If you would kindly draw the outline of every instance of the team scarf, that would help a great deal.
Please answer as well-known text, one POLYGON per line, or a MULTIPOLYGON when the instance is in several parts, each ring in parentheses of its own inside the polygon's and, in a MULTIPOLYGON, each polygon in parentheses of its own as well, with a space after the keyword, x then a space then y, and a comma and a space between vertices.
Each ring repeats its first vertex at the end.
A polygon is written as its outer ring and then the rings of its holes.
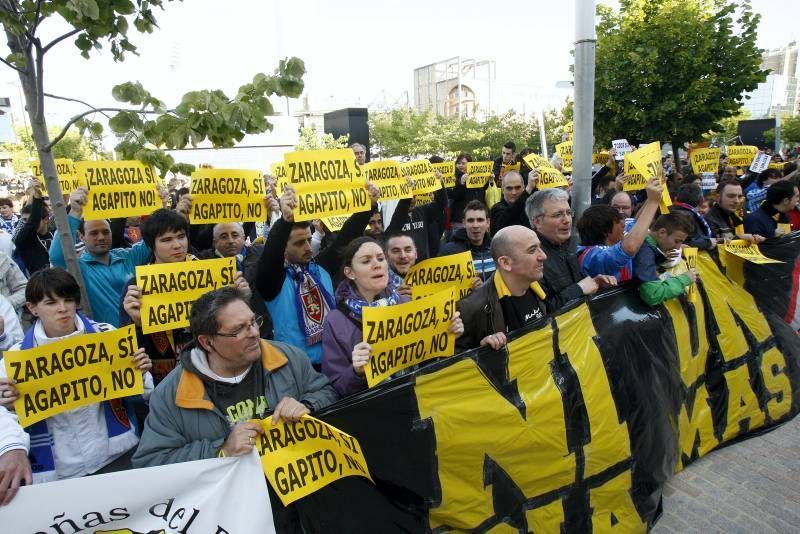
POLYGON ((336 294, 337 299, 344 304, 348 316, 352 319, 358 322, 362 322, 362 313, 364 307, 370 307, 391 306, 400 303, 400 297, 392 286, 388 285, 372 302, 367 302, 358 292, 353 282, 349 280, 344 280, 337 289, 336 294))
POLYGON ((331 308, 336 305, 332 295, 327 291, 318 276, 305 265, 297 264, 287 264, 287 273, 295 282, 295 306, 299 328, 304 332, 306 339, 306 344, 310 346, 320 342, 322 337, 323 325, 324 320, 331 308))
POLYGON ((673 204, 681 207, 689 211, 694 215, 694 219, 701 225, 703 234, 707 238, 712 238, 712 232, 710 227, 703 216, 698 212, 696 208, 688 204, 681 202, 674 202, 673 204))

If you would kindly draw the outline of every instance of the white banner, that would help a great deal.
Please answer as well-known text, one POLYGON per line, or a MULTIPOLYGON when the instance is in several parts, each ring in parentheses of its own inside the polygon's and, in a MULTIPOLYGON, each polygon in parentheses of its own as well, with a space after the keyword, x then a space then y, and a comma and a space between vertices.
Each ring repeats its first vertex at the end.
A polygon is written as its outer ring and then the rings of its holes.
POLYGON ((0 531, 18 534, 58 533, 115 534, 163 533, 190 534, 226 534, 275 533, 265 477, 256 451, 246 457, 210 459, 66 480, 23 487, 8 506, 0 507, 0 531))

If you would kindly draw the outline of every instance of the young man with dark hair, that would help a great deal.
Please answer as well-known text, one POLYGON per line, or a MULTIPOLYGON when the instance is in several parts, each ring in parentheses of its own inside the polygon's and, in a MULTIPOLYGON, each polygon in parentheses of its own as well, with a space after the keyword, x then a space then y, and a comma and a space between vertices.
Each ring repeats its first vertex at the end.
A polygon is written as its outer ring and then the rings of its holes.
POLYGON ((665 272, 664 264, 679 261, 681 247, 693 230, 693 222, 688 214, 677 212, 659 216, 653 225, 643 245, 634 258, 634 276, 640 281, 639 292, 641 299, 651 306, 655 306, 669 299, 677 297, 684 292, 685 288, 694 283, 697 277, 696 272, 691 269, 685 273, 674 277, 665 272))
POLYGON ((467 204, 463 212, 462 225, 453 235, 450 241, 441 248, 440 256, 455 254, 467 251, 471 251, 476 277, 476 282, 472 287, 476 287, 489 278, 496 271, 495 262, 491 255, 490 247, 491 239, 489 235, 490 220, 489 211, 484 204, 477 200, 473 200, 467 204))
POLYGON ((737 235, 737 228, 743 225, 743 219, 739 216, 738 211, 742 206, 744 197, 741 184, 735 179, 724 179, 717 185, 717 199, 704 217, 710 228, 713 237, 726 240, 736 238, 745 239, 758 244, 766 238, 757 234, 745 234, 741 228, 737 235))
MULTIPOLYGON (((353 239, 363 234, 371 213, 369 210, 352 215, 337 234, 333 242, 313 257, 311 246, 311 231, 309 222, 294 222, 293 208, 298 204, 294 189, 288 186, 280 199, 281 218, 274 223, 267 238, 264 250, 257 264, 254 276, 256 287, 265 301, 274 324, 275 339, 295 346, 304 351, 317 369, 321 367, 322 351, 321 340, 325 316, 335 304, 334 298, 333 277, 337 275, 341 264, 339 254, 342 248, 353 239)), ((379 190, 373 186, 368 185, 373 204, 378 200, 379 190)))
POLYGON ((781 170, 768 168, 761 172, 756 179, 745 188, 744 193, 746 199, 745 208, 748 213, 756 211, 766 197, 767 190, 770 186, 783 178, 783 174, 781 170))
POLYGON ((789 212, 796 209, 798 205, 798 188, 790 181, 782 180, 770 185, 766 192, 766 197, 759 208, 745 217, 744 222, 744 228, 746 232, 763 236, 769 238, 786 233, 779 230, 778 224, 790 225, 789 212))
POLYGON ((494 160, 493 171, 494 179, 499 187, 499 180, 503 177, 504 173, 503 171, 505 166, 513 165, 516 161, 516 144, 510 140, 503 144, 501 152, 501 156, 494 160))

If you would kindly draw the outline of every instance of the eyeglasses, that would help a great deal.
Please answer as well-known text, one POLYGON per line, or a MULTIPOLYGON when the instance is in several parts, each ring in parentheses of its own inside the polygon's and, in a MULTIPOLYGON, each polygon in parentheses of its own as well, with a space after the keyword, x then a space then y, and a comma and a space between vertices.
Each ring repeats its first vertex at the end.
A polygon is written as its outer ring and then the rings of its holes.
POLYGON ((218 332, 213 335, 224 337, 234 338, 238 338, 242 337, 242 334, 246 334, 251 329, 254 327, 259 330, 263 324, 264 320, 262 316, 255 316, 248 324, 238 327, 235 331, 228 333, 224 333, 218 332))
POLYGON ((563 210, 565 211, 560 211, 556 213, 546 214, 545 217, 552 219, 560 220, 566 218, 571 218, 575 215, 573 210, 563 210))

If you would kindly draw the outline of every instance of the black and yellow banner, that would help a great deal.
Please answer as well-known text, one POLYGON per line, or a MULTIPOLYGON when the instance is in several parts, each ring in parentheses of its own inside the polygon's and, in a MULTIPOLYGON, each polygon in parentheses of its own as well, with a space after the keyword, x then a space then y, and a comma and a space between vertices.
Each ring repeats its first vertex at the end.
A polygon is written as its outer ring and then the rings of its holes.
POLYGON ((784 421, 800 412, 800 339, 788 323, 791 315, 798 322, 797 294, 799 234, 761 244, 764 254, 786 263, 760 264, 746 262, 745 273, 760 292, 752 294, 727 277, 716 256, 700 250, 695 259, 700 278, 694 303, 684 295, 653 309, 642 302, 633 286, 614 287, 585 302, 578 302, 512 335, 506 350, 495 351, 484 348, 442 359, 346 399, 317 416, 359 440, 375 485, 356 477, 339 480, 296 504, 304 506, 302 515, 306 529, 356 532, 375 531, 494 531, 501 527, 523 532, 647 532, 660 514, 660 488, 677 471, 723 444, 784 421))

